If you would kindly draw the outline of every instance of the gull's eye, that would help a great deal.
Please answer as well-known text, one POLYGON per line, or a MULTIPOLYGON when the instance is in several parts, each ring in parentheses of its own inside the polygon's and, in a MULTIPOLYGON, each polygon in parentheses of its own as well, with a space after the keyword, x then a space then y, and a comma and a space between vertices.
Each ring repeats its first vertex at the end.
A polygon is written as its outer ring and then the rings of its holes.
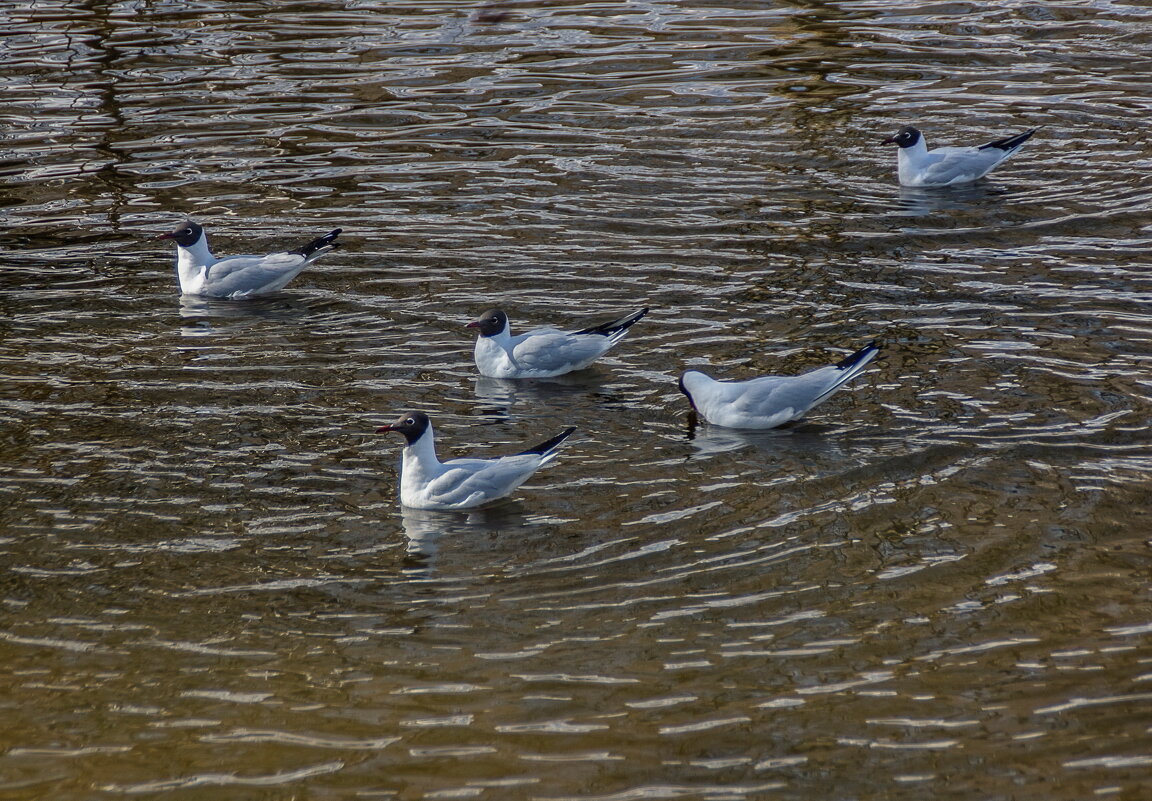
POLYGON ((406 425, 414 425, 415 423, 414 419, 412 418, 408 418, 405 422, 406 425))

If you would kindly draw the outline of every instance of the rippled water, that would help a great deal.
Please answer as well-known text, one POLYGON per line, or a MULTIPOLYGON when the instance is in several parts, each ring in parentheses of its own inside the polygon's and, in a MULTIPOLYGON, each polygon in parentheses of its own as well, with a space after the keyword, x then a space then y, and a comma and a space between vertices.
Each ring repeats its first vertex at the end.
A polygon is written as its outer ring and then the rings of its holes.
POLYGON ((1152 8, 1121 2, 508 3, 244 2, 39 2, 2 2, 0 384, 0 792, 7 798, 514 798, 1147 799, 1152 783, 1151 447, 1148 82, 1152 8), (464 515, 401 511, 395 497, 399 441, 371 433, 408 406, 433 415, 445 454, 503 452, 579 426, 563 457, 505 504, 464 515), (885 356, 797 429, 750 434, 690 425, 674 377, 689 364, 735 377, 824 365, 876 337, 885 356), (583 325, 645 303, 654 310, 598 368, 563 380, 519 383, 476 378, 465 322, 496 301, 520 324, 583 325), (247 303, 179 299, 168 244, 152 241, 185 213, 206 224, 218 252, 266 252, 342 226, 344 247, 310 268, 282 295, 247 303), (919 122, 931 144, 974 143, 1039 125, 1037 137, 989 180, 968 189, 911 192, 895 186, 893 153, 877 143, 905 122, 919 122))

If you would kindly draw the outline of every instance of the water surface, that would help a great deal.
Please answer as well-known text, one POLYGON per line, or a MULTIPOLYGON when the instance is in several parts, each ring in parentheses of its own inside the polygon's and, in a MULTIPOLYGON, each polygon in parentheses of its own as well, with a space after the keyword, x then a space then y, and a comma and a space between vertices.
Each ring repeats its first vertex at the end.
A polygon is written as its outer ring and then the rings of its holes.
POLYGON ((1152 10, 1130 3, 671 2, 504 4, 332 2, 52 2, 2 3, 0 383, 0 788, 7 799, 179 798, 890 799, 1145 799, 1151 784, 1150 411, 1148 58, 1152 10), (406 407, 432 414, 444 454, 499 454, 579 426, 561 458, 507 502, 467 514, 403 511, 395 498, 399 441, 371 433, 406 407), (875 338, 884 358, 797 428, 755 434, 691 425, 675 376, 689 366, 736 378, 806 369, 840 359, 875 338), (477 378, 465 323, 498 302, 518 325, 585 325, 645 304, 653 310, 607 359, 580 375, 528 384, 477 378), (268 252, 342 226, 344 243, 277 296, 245 303, 178 298, 168 244, 152 240, 187 213, 206 225, 217 252, 268 252), (1038 125, 1037 137, 986 182, 939 192, 900 190, 882 137, 916 121, 932 143, 977 143, 1038 125))

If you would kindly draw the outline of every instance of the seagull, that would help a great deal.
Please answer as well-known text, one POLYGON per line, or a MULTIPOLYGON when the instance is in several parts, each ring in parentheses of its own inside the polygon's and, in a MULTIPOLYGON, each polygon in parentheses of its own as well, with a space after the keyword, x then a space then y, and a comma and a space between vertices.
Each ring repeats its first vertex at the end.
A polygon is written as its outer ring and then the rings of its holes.
POLYGON ((1035 128, 1020 134, 993 141, 980 146, 958 147, 944 147, 928 150, 923 136, 919 130, 911 126, 903 126, 895 136, 884 139, 882 143, 899 145, 898 158, 898 177, 901 185, 911 187, 941 187, 973 182, 984 176, 1014 153, 1036 132, 1035 128))
POLYGON ((623 338, 629 329, 649 311, 645 307, 612 321, 576 331, 566 332, 552 328, 539 328, 520 335, 511 335, 508 315, 500 309, 490 309, 465 327, 480 329, 474 352, 475 362, 481 374, 491 378, 549 378, 586 368, 623 338))
POLYGON ((182 293, 209 297, 239 299, 278 291, 291 281, 303 268, 333 247, 333 242, 343 229, 337 229, 292 251, 275 253, 263 256, 245 255, 218 259, 211 253, 203 227, 192 220, 186 220, 170 233, 163 234, 156 238, 174 240, 177 245, 177 260, 176 267, 182 293))
POLYGON ((407 441, 402 456, 400 483, 400 500, 402 505, 410 508, 446 510, 476 507, 510 494, 540 468, 554 459, 561 444, 575 431, 575 427, 569 427, 555 437, 517 454, 491 459, 465 458, 440 462, 436 456, 433 431, 429 418, 424 412, 407 412, 394 422, 377 429, 377 433, 396 432, 403 434, 407 441))
POLYGON ((860 373, 879 351, 877 343, 873 342, 835 365, 822 367, 796 376, 766 376, 744 381, 719 381, 697 371, 686 371, 679 380, 679 389, 687 396, 692 408, 708 422, 720 426, 743 429, 770 429, 801 418, 810 410, 824 401, 843 385, 860 373))

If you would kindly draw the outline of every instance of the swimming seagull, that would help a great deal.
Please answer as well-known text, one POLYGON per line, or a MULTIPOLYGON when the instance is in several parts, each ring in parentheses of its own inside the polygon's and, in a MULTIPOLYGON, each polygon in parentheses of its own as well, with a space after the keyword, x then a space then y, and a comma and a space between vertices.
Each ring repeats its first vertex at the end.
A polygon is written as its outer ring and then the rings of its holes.
POLYGON ((337 229, 292 251, 275 253, 263 256, 248 255, 227 257, 219 260, 211 253, 203 227, 192 220, 186 220, 169 233, 163 234, 156 238, 174 240, 177 246, 177 260, 176 267, 182 293, 210 297, 239 299, 278 291, 291 281, 304 267, 334 247, 334 241, 343 229, 337 229))
POLYGON ((630 328, 649 311, 645 307, 612 321, 576 331, 566 332, 552 328, 539 328, 520 335, 511 335, 508 315, 500 309, 490 309, 465 327, 480 329, 474 351, 475 362, 482 375, 493 378, 542 378, 553 377, 586 368, 621 340, 630 328))
POLYGON ((517 454, 493 459, 465 458, 440 462, 436 456, 432 425, 427 415, 421 412, 408 412, 391 424, 380 427, 377 432, 399 432, 407 439, 403 450, 400 481, 400 501, 409 508, 449 510, 475 507, 508 495, 540 468, 554 459, 560 446, 576 429, 571 427, 552 438, 517 454))
POLYGON ((834 365, 822 367, 797 376, 766 376, 744 381, 719 381, 697 371, 686 371, 679 380, 679 388, 687 397, 694 410, 710 423, 725 427, 747 429, 770 429, 800 419, 810 410, 824 401, 843 385, 861 372, 880 350, 878 344, 874 342, 834 365))
POLYGON ((898 177, 901 185, 911 187, 941 187, 976 181, 988 173, 1014 153, 1034 134, 1036 128, 1017 135, 993 141, 980 146, 958 147, 941 147, 929 151, 922 133, 913 126, 903 126, 895 136, 884 139, 882 144, 898 144, 898 177))

